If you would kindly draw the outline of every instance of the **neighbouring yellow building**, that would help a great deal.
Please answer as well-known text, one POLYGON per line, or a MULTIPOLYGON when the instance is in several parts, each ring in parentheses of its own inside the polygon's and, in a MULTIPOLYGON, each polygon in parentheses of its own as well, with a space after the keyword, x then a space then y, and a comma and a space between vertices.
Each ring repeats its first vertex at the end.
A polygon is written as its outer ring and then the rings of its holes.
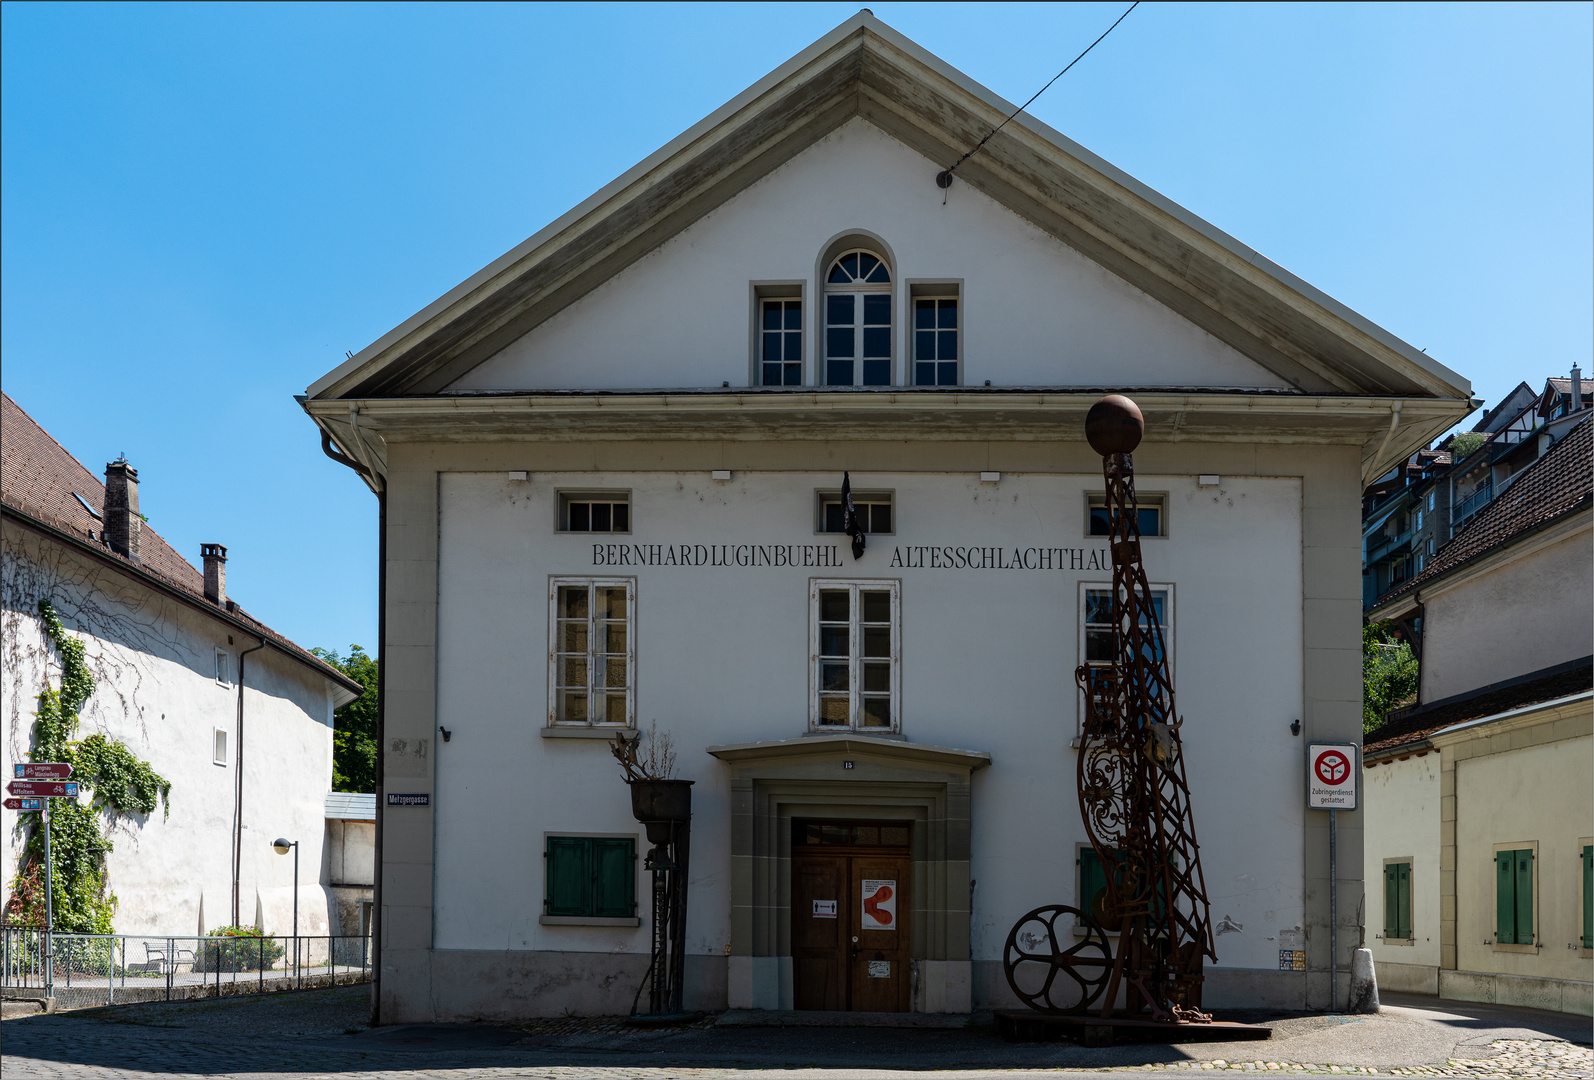
POLYGON ((1594 666, 1588 653, 1594 633, 1594 603, 1591 599, 1591 424, 1586 419, 1548 449, 1434 558, 1425 571, 1372 607, 1372 620, 1397 620, 1411 632, 1421 663, 1419 705, 1366 736, 1364 747, 1367 932, 1382 989, 1434 993, 1454 999, 1529 1006, 1588 1015, 1594 1012, 1594 666))

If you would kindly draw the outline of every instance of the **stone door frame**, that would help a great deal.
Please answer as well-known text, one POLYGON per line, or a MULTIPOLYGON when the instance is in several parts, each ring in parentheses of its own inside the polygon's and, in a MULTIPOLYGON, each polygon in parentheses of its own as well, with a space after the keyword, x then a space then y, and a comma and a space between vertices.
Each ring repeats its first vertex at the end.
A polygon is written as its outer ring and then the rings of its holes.
POLYGON ((971 1006, 970 893, 970 776, 991 761, 987 753, 855 735, 829 735, 771 742, 708 747, 731 770, 730 935, 728 994, 731 1008, 794 1009, 790 922, 791 819, 899 819, 912 821, 911 957, 913 966, 912 1011, 969 1013, 971 1006))

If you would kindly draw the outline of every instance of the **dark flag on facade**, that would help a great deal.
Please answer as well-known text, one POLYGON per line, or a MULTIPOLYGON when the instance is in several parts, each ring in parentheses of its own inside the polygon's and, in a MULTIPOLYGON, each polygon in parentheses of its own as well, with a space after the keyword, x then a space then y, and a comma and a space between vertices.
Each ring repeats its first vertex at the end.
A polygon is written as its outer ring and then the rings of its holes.
POLYGON ((861 558, 866 546, 866 534, 858 520, 852 497, 849 473, 844 472, 842 499, 844 510, 844 531, 851 539, 851 546, 854 559, 861 558))

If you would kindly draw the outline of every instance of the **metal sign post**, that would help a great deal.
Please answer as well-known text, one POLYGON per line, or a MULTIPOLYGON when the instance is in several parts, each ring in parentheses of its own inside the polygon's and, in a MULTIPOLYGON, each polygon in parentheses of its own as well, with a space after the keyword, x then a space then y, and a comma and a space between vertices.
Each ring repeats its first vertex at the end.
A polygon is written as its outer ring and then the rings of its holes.
POLYGON ((1359 789, 1359 748, 1354 744, 1315 744, 1308 745, 1307 804, 1309 809, 1327 809, 1329 814, 1330 946, 1330 1013, 1337 1009, 1337 832, 1336 811, 1357 809, 1359 789))
POLYGON ((51 821, 50 804, 45 802, 41 811, 44 841, 44 866, 46 913, 44 944, 45 977, 47 996, 53 999, 53 866, 51 852, 51 821))

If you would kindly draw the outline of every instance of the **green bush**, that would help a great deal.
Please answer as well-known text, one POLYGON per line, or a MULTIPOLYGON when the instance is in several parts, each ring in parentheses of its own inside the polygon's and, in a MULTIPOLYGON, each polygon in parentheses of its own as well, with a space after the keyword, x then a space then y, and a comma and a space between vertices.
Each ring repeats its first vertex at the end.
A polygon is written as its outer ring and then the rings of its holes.
POLYGON ((205 939, 196 944, 193 970, 197 972, 222 972, 270 970, 285 952, 283 944, 275 938, 264 936, 262 928, 249 926, 225 926, 213 929, 205 939))

